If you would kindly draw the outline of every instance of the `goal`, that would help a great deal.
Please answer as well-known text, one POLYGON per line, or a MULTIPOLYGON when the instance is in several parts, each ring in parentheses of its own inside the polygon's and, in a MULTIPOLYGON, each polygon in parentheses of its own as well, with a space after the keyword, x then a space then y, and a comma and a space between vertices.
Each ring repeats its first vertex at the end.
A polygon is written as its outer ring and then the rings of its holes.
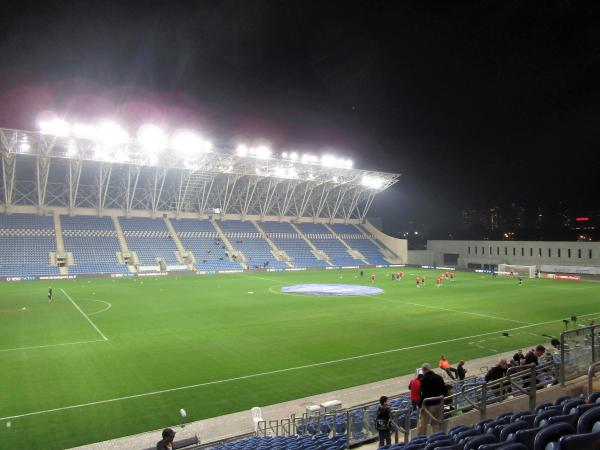
POLYGON ((535 278, 536 269, 535 265, 530 266, 520 265, 498 264, 498 275, 511 275, 527 277, 531 278, 535 278))

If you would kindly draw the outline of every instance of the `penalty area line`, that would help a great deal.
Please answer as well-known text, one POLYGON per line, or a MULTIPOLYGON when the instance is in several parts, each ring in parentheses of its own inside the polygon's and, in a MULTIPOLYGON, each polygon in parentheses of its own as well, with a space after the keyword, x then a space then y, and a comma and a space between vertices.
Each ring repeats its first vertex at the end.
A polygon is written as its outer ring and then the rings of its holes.
POLYGON ((95 340, 81 341, 62 343, 51 344, 34 346, 29 346, 13 348, 4 349, 0 349, 0 352, 6 352, 24 350, 28 350, 48 348, 64 346, 77 345, 92 343, 101 342, 106 342, 102 339, 97 339, 95 340))
MULTIPOLYGON (((506 331, 511 331, 524 329, 536 326, 544 325, 561 322, 564 319, 556 319, 527 325, 469 336, 460 337, 438 341, 382 351, 315 363, 257 373, 229 378, 220 380, 216 380, 190 385, 131 395, 61 407, 8 416, 0 418, 0 421, 9 420, 55 412, 70 410, 86 407, 117 402, 121 401, 158 395, 186 390, 244 380, 312 368, 330 365, 377 356, 432 346, 469 339, 492 335, 506 331)), ((583 317, 600 314, 600 313, 591 313, 578 316, 583 317)))
POLYGON ((105 341, 109 340, 108 339, 104 334, 95 324, 89 317, 77 304, 65 290, 61 288, 62 292, 73 305, 83 316, 98 333, 102 338, 105 341))

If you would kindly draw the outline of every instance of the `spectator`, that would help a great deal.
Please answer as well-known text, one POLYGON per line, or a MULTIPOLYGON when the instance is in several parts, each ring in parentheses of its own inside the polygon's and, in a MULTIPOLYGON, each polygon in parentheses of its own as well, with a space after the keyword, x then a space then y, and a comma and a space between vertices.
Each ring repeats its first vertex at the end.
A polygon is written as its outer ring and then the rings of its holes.
POLYGON ((457 365, 456 369, 457 375, 459 380, 464 380, 466 376, 467 369, 464 368, 464 364, 465 364, 464 360, 460 360, 457 365))
POLYGON ((173 442, 175 435, 175 431, 170 428, 165 428, 162 433, 162 440, 158 442, 156 446, 157 450, 173 450, 173 442))
POLYGON ((508 364, 506 359, 501 359, 498 364, 490 369, 485 376, 485 381, 488 382, 494 381, 505 377, 508 369, 508 364))
POLYGON ((520 360, 525 358, 525 356, 522 349, 519 349, 518 352, 513 355, 513 361, 517 364, 515 365, 520 365, 520 360))
POLYGON ((451 379, 455 380, 456 378, 455 373, 456 375, 457 371, 455 368, 451 367, 451 365, 443 355, 442 355, 438 363, 439 367, 446 372, 451 379))
POLYGON ((410 391, 410 398, 412 405, 413 411, 417 409, 419 405, 420 400, 421 388, 421 381, 423 377, 423 373, 419 373, 417 377, 410 382, 408 388, 410 391))
POLYGON ((375 426, 379 433, 379 443, 380 447, 386 445, 391 446, 391 413, 390 408, 388 404, 388 396, 380 396, 380 405, 377 411, 376 417, 375 426))
POLYGON ((430 421, 432 422, 432 428, 436 427, 437 431, 441 431, 441 423, 435 420, 441 421, 443 417, 443 401, 439 400, 431 402, 426 402, 426 399, 437 397, 445 397, 447 394, 446 384, 441 376, 433 372, 430 364, 424 363, 421 368, 423 375, 421 382, 420 408, 419 427, 419 435, 426 435, 428 426, 430 421))
POLYGON ((447 395, 445 399, 444 400, 444 418, 446 418, 450 417, 455 409, 453 405, 453 398, 450 397, 454 394, 453 387, 451 384, 446 384, 447 395))
POLYGON ((544 354, 546 350, 544 346, 539 344, 536 348, 527 353, 527 354, 524 359, 521 360, 521 365, 524 365, 533 363, 537 366, 539 363, 538 358, 539 358, 544 355, 544 354))
MULTIPOLYGON (((489 383, 500 380, 506 376, 508 368, 508 363, 506 359, 501 359, 498 364, 490 369, 485 376, 485 381, 489 383)), ((504 382, 500 381, 501 382, 493 383, 492 391, 495 396, 499 397, 503 394, 504 390, 504 382)))

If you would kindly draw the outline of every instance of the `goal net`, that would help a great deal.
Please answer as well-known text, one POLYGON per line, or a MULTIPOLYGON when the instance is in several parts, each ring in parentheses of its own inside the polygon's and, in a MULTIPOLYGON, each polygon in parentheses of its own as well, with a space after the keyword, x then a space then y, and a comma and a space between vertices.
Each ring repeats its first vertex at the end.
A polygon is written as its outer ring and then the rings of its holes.
POLYGON ((529 266, 520 265, 498 264, 498 275, 511 275, 524 277, 535 278, 536 267, 535 265, 529 266))

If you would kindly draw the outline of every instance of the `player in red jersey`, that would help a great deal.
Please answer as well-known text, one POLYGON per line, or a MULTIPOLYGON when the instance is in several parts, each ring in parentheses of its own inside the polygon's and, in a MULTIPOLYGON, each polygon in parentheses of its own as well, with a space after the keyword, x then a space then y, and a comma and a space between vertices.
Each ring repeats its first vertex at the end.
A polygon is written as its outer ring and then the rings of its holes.
POLYGON ((442 277, 438 277, 436 281, 436 287, 440 288, 439 287, 441 286, 442 282, 442 277))

